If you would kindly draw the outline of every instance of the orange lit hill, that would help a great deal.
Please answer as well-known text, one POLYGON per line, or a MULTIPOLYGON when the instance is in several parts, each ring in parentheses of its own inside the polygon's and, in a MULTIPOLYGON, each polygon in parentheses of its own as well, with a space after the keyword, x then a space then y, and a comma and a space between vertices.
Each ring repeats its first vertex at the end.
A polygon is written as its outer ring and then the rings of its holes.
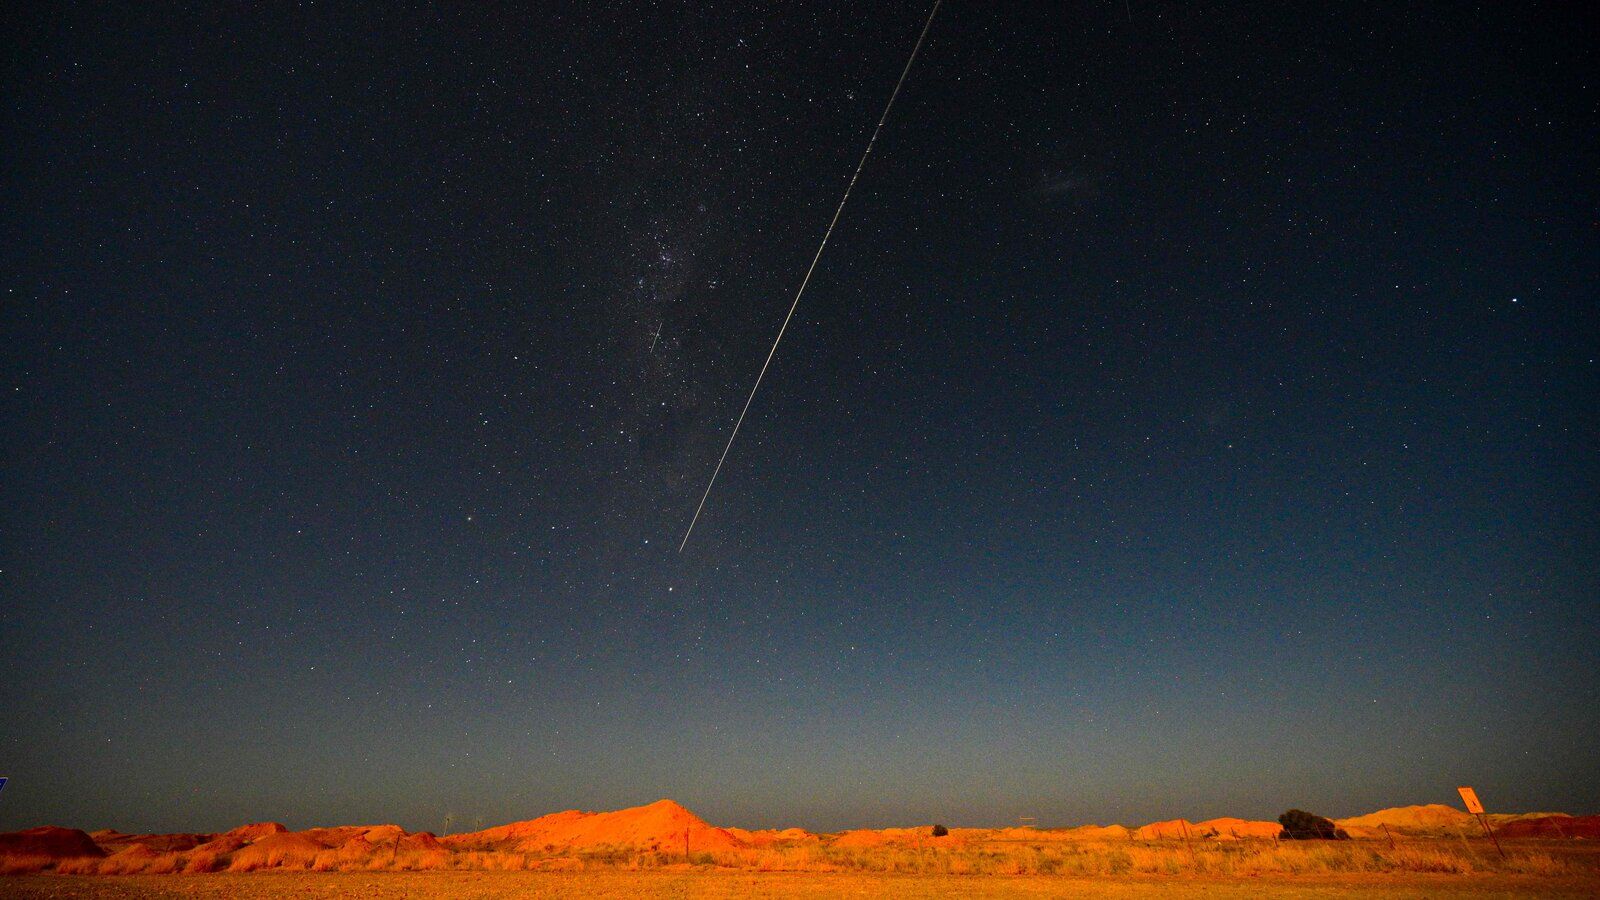
POLYGON ((163 852, 190 850, 211 839, 213 835, 196 833, 150 834, 128 834, 109 829, 104 829, 88 834, 94 843, 110 854, 133 844, 140 844, 150 849, 163 852))
POLYGON ((1063 835, 1069 839, 1074 839, 1090 841, 1120 841, 1132 839, 1132 831, 1124 826, 1120 825, 1101 826, 1091 824, 1064 830, 1063 835))
POLYGON ((1530 838, 1584 839, 1589 840, 1600 839, 1600 815, 1577 817, 1557 814, 1537 816, 1518 816, 1507 822, 1495 826, 1499 835, 1507 839, 1530 838))
POLYGON ((611 812, 584 812, 573 810, 466 834, 452 835, 441 840, 448 848, 459 850, 496 850, 528 853, 611 847, 639 850, 698 851, 737 849, 747 844, 726 829, 712 826, 676 802, 664 799, 648 805, 611 812))
MULTIPOLYGON (((1137 827, 1086 825, 1070 828, 953 828, 935 837, 933 826, 855 830, 823 835, 798 829, 751 830, 713 826, 673 800, 662 800, 643 806, 608 812, 566 811, 468 833, 438 837, 428 832, 408 832, 394 824, 322 827, 293 831, 276 822, 253 823, 220 833, 133 834, 107 829, 91 833, 51 825, 0 835, 0 873, 56 872, 64 874, 157 874, 291 870, 568 869, 601 866, 719 865, 732 867, 836 870, 842 860, 882 859, 894 867, 941 858, 934 850, 986 859, 1014 852, 1025 855, 1017 865, 1037 864, 1038 853, 1067 854, 1050 865, 1083 864, 1090 859, 1125 859, 1129 844, 1153 853, 1182 852, 1180 844, 1256 841, 1273 853, 1278 823, 1220 817, 1196 822, 1178 818, 1137 827)), ((1450 806, 1432 805, 1393 808, 1337 821, 1356 839, 1402 835, 1424 841, 1446 836, 1459 841, 1474 818, 1450 806)), ((1506 839, 1579 840, 1600 838, 1600 817, 1540 813, 1491 816, 1500 835, 1506 839)))
MULTIPOLYGON (((1361 816, 1336 820, 1336 824, 1357 838, 1375 838, 1387 833, 1416 836, 1444 836, 1475 832, 1479 827, 1474 816, 1453 807, 1441 804, 1432 804, 1385 809, 1361 816)), ((1574 819, 1566 814, 1540 812, 1515 814, 1494 813, 1485 816, 1499 834, 1516 822, 1537 820, 1546 823, 1533 829, 1537 831, 1559 832, 1554 823, 1574 819)), ((1512 830, 1513 835, 1523 834, 1527 829, 1519 827, 1512 830)), ((1580 827, 1574 829, 1574 837, 1584 836, 1580 827)))
POLYGON ((1207 840, 1230 841, 1257 838, 1273 839, 1282 830, 1278 822, 1255 821, 1233 818, 1217 818, 1195 823, 1180 819, 1148 824, 1133 831, 1131 835, 1132 839, 1142 841, 1171 840, 1207 840))
POLYGON ((1386 825, 1392 829, 1427 829, 1476 823, 1474 817, 1463 811, 1441 804, 1432 804, 1391 808, 1360 816, 1336 820, 1336 824, 1342 827, 1373 828, 1386 825))
POLYGON ((80 830, 55 826, 41 826, 17 832, 0 834, 0 856, 11 857, 39 856, 54 859, 61 859, 77 857, 102 857, 107 854, 88 834, 80 830))
POLYGON ((807 843, 814 844, 820 841, 819 836, 797 828, 762 830, 752 831, 735 827, 723 829, 748 847, 767 847, 779 844, 798 844, 807 843))

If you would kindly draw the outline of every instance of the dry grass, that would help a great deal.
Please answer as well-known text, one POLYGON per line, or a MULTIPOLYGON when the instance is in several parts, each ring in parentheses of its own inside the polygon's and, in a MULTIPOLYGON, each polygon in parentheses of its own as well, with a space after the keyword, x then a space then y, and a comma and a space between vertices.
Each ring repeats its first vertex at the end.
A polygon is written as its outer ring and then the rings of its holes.
MULTIPOLYGON (((1573 858, 1540 850, 1514 849, 1505 860, 1441 841, 1393 847, 1349 842, 1279 844, 1271 841, 1240 841, 1224 843, 976 843, 960 847, 916 846, 846 847, 812 844, 691 854, 687 863, 743 870, 782 872, 851 872, 922 875, 1114 877, 1128 875, 1239 877, 1270 875, 1424 873, 1463 875, 1484 872, 1558 877, 1600 874, 1594 860, 1583 856, 1573 858)), ((618 852, 582 854, 586 867, 661 868, 687 862, 682 854, 618 852)))
POLYGON ((223 862, 220 854, 214 851, 206 850, 197 850, 187 854, 181 871, 185 874, 203 874, 216 871, 222 866, 223 862))
POLYGON ((46 855, 26 854, 8 854, 0 857, 0 875, 20 875, 40 872, 50 868, 55 862, 54 858, 46 855))
POLYGON ((136 844, 108 857, 54 861, 47 857, 0 858, 0 874, 27 874, 52 870, 63 875, 139 875, 271 871, 357 872, 496 871, 512 872, 561 870, 608 871, 733 870, 754 873, 825 873, 919 876, 1110 878, 1134 877, 1237 878, 1363 875, 1509 875, 1600 880, 1600 854, 1571 843, 1530 842, 1510 845, 1506 859, 1466 841, 1416 840, 1391 846, 1384 842, 1164 841, 1149 842, 979 841, 943 846, 933 839, 868 847, 809 841, 747 849, 684 853, 601 847, 568 854, 449 850, 360 841, 330 849, 295 835, 280 835, 223 854, 214 849, 158 852, 136 844))

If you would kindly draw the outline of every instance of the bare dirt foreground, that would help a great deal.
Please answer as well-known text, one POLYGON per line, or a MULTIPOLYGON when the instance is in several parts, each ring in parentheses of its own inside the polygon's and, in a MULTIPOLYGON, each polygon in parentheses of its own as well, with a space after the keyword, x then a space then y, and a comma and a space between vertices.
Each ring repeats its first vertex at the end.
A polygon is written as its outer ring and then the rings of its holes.
POLYGON ((21 898, 379 898, 464 898, 468 900, 510 897, 577 898, 670 897, 740 898, 891 897, 901 900, 942 897, 1103 898, 1134 900, 1199 896, 1245 900, 1276 898, 1422 898, 1596 897, 1600 887, 1594 879, 1514 875, 1422 875, 1418 874, 1294 876, 1268 878, 991 876, 907 875, 847 873, 756 873, 698 869, 679 871, 596 872, 493 872, 467 871, 346 873, 277 872, 223 873, 200 877, 39 875, 10 878, 0 883, 6 896, 21 898))

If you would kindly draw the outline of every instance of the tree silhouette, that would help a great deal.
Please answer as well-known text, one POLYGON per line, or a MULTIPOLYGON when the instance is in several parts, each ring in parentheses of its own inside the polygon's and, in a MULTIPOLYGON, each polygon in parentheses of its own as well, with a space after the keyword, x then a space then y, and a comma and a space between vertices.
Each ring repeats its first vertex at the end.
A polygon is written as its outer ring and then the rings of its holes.
POLYGON ((1348 840, 1350 835, 1340 829, 1329 819, 1298 809, 1290 809, 1277 818, 1283 829, 1279 836, 1283 840, 1348 840))

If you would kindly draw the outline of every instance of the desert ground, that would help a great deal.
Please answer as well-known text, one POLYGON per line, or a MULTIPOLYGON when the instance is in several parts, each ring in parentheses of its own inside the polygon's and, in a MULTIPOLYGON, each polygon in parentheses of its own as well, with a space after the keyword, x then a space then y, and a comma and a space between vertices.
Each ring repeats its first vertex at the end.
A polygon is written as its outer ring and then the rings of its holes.
POLYGON ((501 872, 467 871, 344 873, 283 872, 221 873, 201 878, 168 878, 160 876, 20 876, 0 884, 6 895, 21 898, 209 898, 329 897, 392 898, 446 897, 479 900, 508 897, 588 898, 660 897, 757 898, 892 897, 909 899, 942 897, 1059 898, 1107 898, 1117 900, 1203 896, 1230 900, 1338 898, 1436 898, 1595 897, 1600 888, 1594 878, 1484 874, 1468 876, 1414 874, 1297 876, 1234 878, 1191 876, 961 876, 784 872, 755 873, 707 869, 690 871, 501 872))
POLYGON ((796 828, 756 831, 712 826, 677 803, 666 800, 613 812, 568 811, 472 832, 442 836, 385 825, 291 829, 268 821, 218 833, 133 834, 46 826, 0 836, 0 895, 27 897, 621 897, 625 896, 796 897, 848 896, 1147 897, 1593 897, 1600 893, 1600 817, 1542 813, 1492 816, 1500 847, 1483 835, 1475 818, 1448 806, 1402 807, 1336 821, 1340 840, 1283 840, 1279 823, 1231 818, 1053 829, 909 827, 815 833, 796 828))

